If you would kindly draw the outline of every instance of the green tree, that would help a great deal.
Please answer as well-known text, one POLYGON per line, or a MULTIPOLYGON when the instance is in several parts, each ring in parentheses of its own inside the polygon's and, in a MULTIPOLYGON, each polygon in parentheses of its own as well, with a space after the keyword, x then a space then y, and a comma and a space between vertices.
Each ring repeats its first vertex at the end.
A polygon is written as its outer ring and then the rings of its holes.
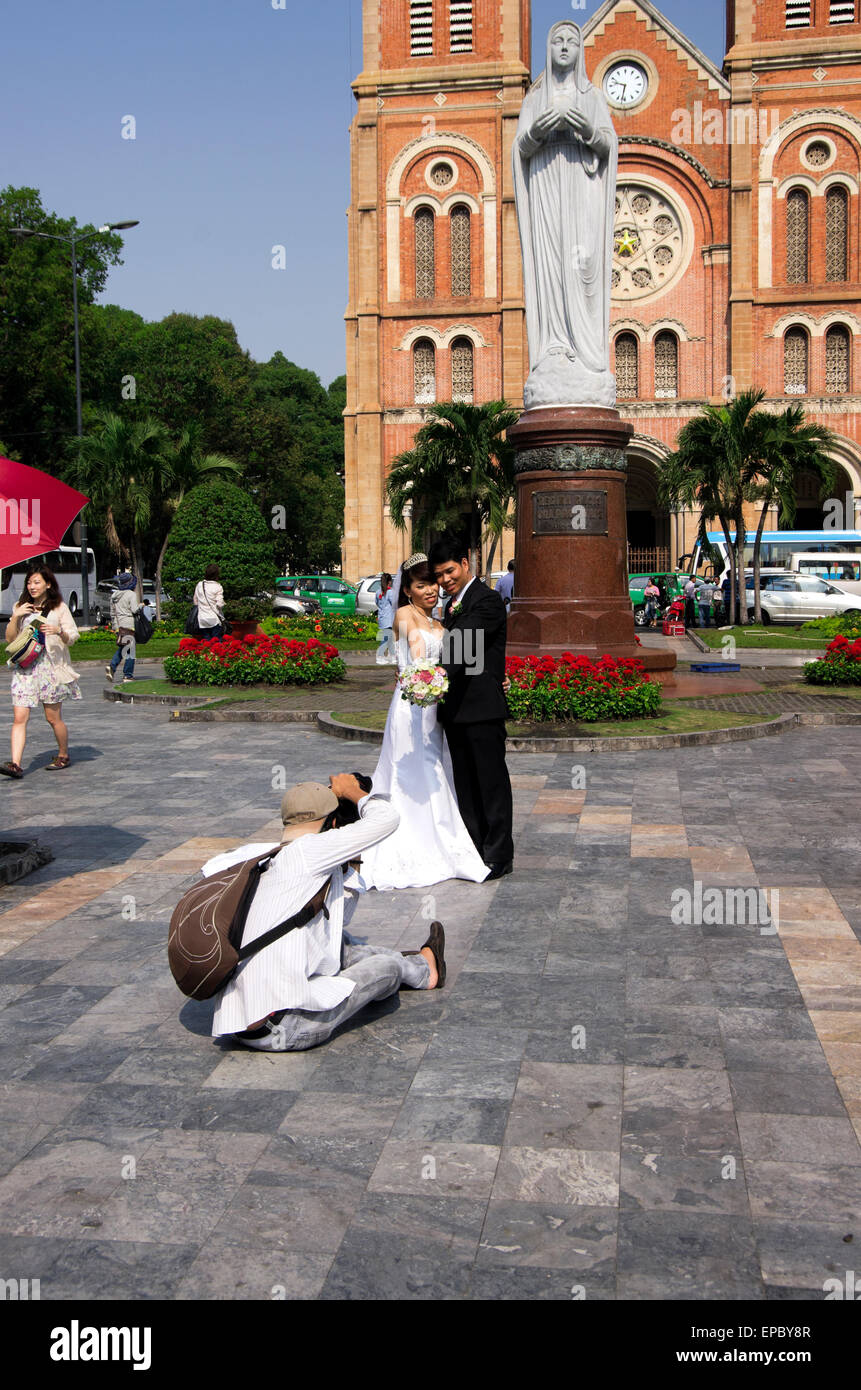
POLYGON ((161 617, 161 581, 164 558, 176 514, 187 493, 199 483, 230 474, 237 475, 241 473, 240 465, 224 455, 203 452, 203 429, 199 423, 195 422, 186 427, 176 442, 171 442, 166 450, 155 482, 160 515, 161 544, 156 562, 155 579, 157 618, 161 617))
MULTIPOLYGON (((8 186, 0 194, 0 434, 25 463, 56 473, 61 465, 67 436, 75 427, 75 389, 71 254, 69 245, 39 237, 19 238, 10 229, 19 226, 59 237, 96 230, 89 224, 79 228, 75 220, 45 211, 37 188, 8 186)), ((116 233, 106 233, 83 242, 77 249, 78 296, 82 319, 96 295, 104 289, 110 265, 121 264, 122 237, 116 233)))
MULTIPOLYGON (((690 420, 678 434, 676 452, 664 458, 658 466, 658 496, 662 505, 676 509, 683 507, 700 509, 699 538, 705 544, 708 523, 716 519, 720 522, 730 559, 730 614, 735 612, 737 595, 745 595, 745 532, 744 502, 748 498, 753 465, 764 456, 764 442, 770 416, 755 409, 765 393, 747 390, 723 407, 705 406, 701 415, 690 420)), ((747 623, 746 602, 738 604, 739 622, 747 623)))
POLYGON ((276 575, 272 532, 252 499, 236 485, 228 481, 217 479, 195 487, 187 494, 178 509, 165 553, 162 571, 165 585, 173 601, 181 607, 190 603, 194 589, 209 564, 219 564, 226 599, 252 597, 263 591, 273 589, 276 575))
MULTIPOLYGON (((762 453, 760 459, 750 458, 745 478, 748 500, 761 502, 761 507, 753 549, 753 571, 754 615, 757 622, 762 622, 760 584, 761 542, 768 510, 777 503, 779 525, 791 529, 796 515, 798 481, 802 472, 809 471, 818 476, 824 493, 833 487, 836 477, 836 468, 826 451, 837 443, 836 436, 826 427, 805 423, 805 410, 799 405, 793 405, 776 415, 760 412, 766 418, 762 430, 762 453)), ((758 401, 764 397, 764 392, 758 392, 758 401)))
POLYGON ((439 404, 429 408, 429 419, 416 433, 413 448, 399 455, 393 463, 386 486, 392 523, 400 530, 406 529, 407 507, 412 506, 414 529, 421 524, 426 544, 432 533, 455 527, 466 531, 472 573, 478 573, 483 528, 497 540, 504 529, 515 486, 514 449, 503 434, 518 418, 518 413, 501 400, 483 404, 439 404))

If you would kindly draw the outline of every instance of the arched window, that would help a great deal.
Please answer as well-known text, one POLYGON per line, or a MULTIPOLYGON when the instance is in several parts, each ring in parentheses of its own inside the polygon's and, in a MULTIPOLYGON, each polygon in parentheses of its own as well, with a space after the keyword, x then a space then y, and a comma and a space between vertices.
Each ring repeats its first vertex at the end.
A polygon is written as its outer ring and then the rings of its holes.
POLYGON ((825 231, 826 247, 826 281, 838 282, 847 280, 848 206, 847 190, 842 186, 836 185, 829 188, 826 193, 826 227, 825 231))
POLYGON ((808 279, 808 242, 809 202, 806 190, 794 187, 788 194, 786 200, 786 278, 788 283, 797 284, 806 283, 808 279))
POLYGON ((828 329, 825 342, 826 354, 826 391, 830 393, 849 393, 851 380, 850 362, 851 342, 849 332, 843 325, 835 325, 828 329))
POLYGON ((431 340, 421 339, 416 342, 413 349, 414 387, 414 400, 417 405, 436 403, 435 350, 431 340))
POLYGON ((618 399, 636 399, 638 395, 638 345, 636 337, 629 333, 620 333, 615 340, 615 359, 616 393, 618 399))
POLYGON ((452 402, 473 403, 474 397, 474 375, 473 346, 470 340, 465 338, 457 338, 451 345, 452 402))
POLYGON ((678 396, 678 342, 674 333, 665 331, 657 334, 654 343, 655 369, 655 398, 674 398, 678 396))
POLYGON ((807 394, 808 386, 808 340, 806 332, 798 326, 788 329, 784 337, 784 394, 807 394))
POLYGON ((420 300, 433 299, 435 294, 435 253, 434 214, 430 208, 419 208, 415 214, 415 252, 416 298, 420 300))
POLYGON ((468 297, 471 292, 471 234, 470 211, 466 206, 458 205, 452 209, 450 221, 451 237, 451 292, 453 297, 468 297))

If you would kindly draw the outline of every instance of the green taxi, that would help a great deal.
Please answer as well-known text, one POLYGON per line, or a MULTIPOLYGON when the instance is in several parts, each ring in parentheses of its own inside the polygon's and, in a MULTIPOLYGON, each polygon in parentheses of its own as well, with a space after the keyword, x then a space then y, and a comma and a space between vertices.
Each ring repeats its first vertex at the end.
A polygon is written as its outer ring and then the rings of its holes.
POLYGON ((297 596, 303 599, 313 599, 319 602, 323 613, 339 613, 350 616, 355 614, 357 589, 336 576, 324 575, 285 576, 277 579, 277 588, 280 593, 297 596))
POLYGON ((644 572, 629 575, 629 594, 634 610, 635 626, 645 626, 646 620, 644 590, 650 578, 655 577, 661 596, 661 605, 669 603, 682 594, 688 575, 680 571, 671 572, 644 572))

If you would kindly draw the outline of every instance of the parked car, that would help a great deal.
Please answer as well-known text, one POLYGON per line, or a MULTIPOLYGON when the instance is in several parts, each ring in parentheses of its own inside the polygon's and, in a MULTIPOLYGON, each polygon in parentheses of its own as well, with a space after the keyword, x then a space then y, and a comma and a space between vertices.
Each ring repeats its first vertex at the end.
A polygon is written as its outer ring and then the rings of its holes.
POLYGON ((297 597, 292 589, 293 581, 286 578, 278 578, 276 582, 276 591, 273 597, 273 614, 278 615, 291 614, 299 616, 317 614, 322 611, 319 599, 307 597, 297 597))
MULTIPOLYGON (((95 606, 91 608, 91 617, 93 624, 97 626, 111 624, 111 596, 117 587, 116 577, 99 581, 96 587, 96 599, 95 606)), ((154 623, 156 616, 155 582, 144 578, 141 582, 142 594, 142 601, 146 617, 154 623)), ((162 612, 169 601, 168 594, 162 588, 161 595, 162 612)))
POLYGON ((680 571, 637 573, 629 575, 629 594, 633 605, 635 626, 643 628, 646 624, 646 616, 644 590, 650 578, 655 577, 660 593, 658 607, 659 613, 675 599, 681 595, 688 578, 687 574, 680 571))
MULTIPOLYGON (((841 613, 860 606, 858 596, 820 578, 788 572, 763 574, 760 579, 760 605, 763 623, 779 622, 802 623, 813 619, 841 613)), ((749 618, 754 618, 753 595, 754 580, 752 575, 745 578, 749 618)))
POLYGON ((278 589, 301 599, 313 599, 319 602, 322 611, 353 615, 356 610, 356 588, 335 576, 313 575, 287 577, 278 581, 278 589))
POLYGON ((381 588, 381 571, 375 575, 362 578, 358 584, 356 594, 356 613, 360 615, 376 615, 376 597, 379 593, 381 588))

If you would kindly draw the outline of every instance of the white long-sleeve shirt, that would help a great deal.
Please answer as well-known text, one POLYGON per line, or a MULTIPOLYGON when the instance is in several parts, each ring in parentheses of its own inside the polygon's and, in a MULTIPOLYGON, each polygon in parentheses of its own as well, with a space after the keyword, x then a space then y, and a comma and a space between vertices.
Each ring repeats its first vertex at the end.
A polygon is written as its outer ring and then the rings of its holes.
MULTIPOLYGON (((243 1031, 278 1009, 328 1010, 340 1004, 354 990, 354 982, 340 976, 342 933, 356 903, 353 893, 345 891, 342 865, 391 834, 400 822, 398 813, 385 797, 370 795, 359 801, 360 820, 349 827, 301 836, 275 856, 269 869, 263 873, 246 921, 242 942, 245 946, 304 907, 331 875, 332 883, 327 897, 328 921, 321 911, 306 927, 292 931, 241 965, 218 999, 211 1030, 214 1036, 243 1031)), ((247 845, 209 860, 202 870, 209 875, 262 852, 260 845, 247 845)))

